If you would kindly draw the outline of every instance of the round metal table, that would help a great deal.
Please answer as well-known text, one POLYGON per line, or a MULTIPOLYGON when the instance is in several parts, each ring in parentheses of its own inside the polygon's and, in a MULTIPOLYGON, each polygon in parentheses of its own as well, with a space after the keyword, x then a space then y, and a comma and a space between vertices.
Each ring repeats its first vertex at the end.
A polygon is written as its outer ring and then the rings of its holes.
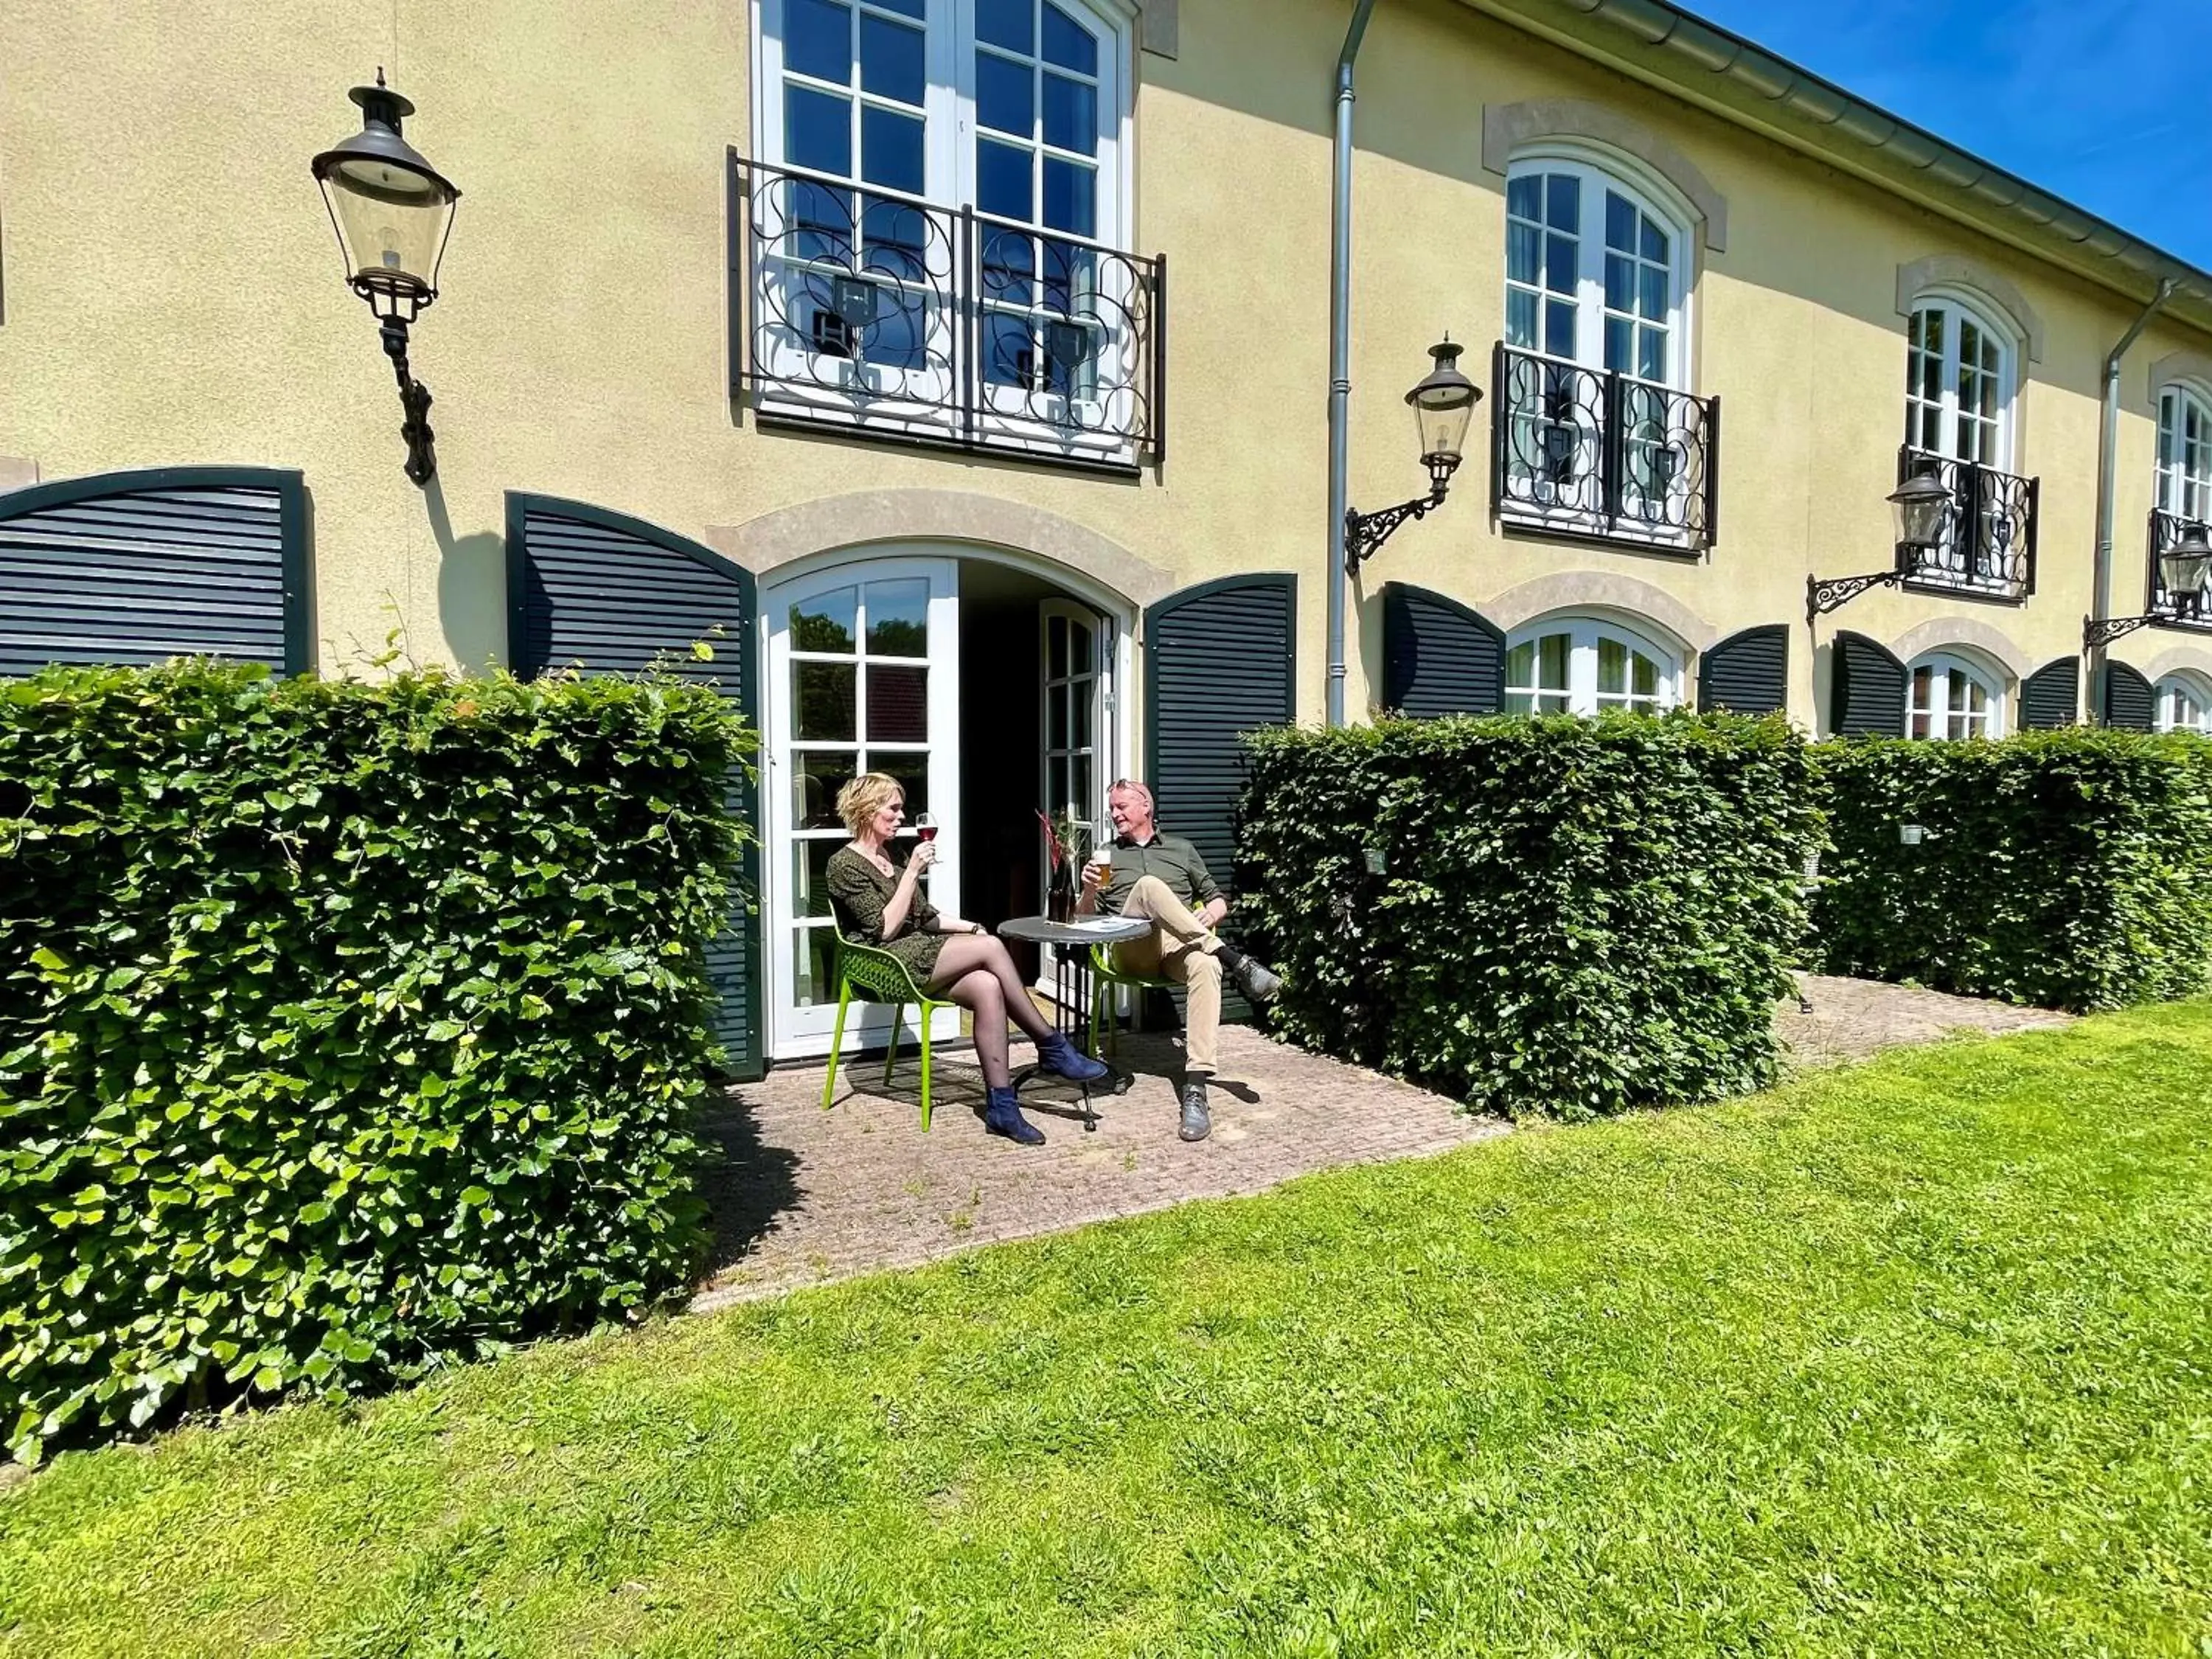
MULTIPOLYGON (((1041 915, 1008 919, 996 929, 1001 937, 1059 947, 1054 952, 1054 1018, 1055 1030, 1083 1049, 1092 986, 1090 952, 1091 945, 1117 944, 1147 936, 1155 926, 1150 920, 1138 917, 1095 916, 1060 923, 1041 915)), ((1089 1085, 1082 1085, 1085 1130, 1095 1131, 1097 1121, 1089 1085)), ((1015 1074, 1012 1082, 1017 1091, 1044 1068, 1035 1064, 1015 1074)), ((1112 1092, 1121 1093, 1129 1086, 1129 1076, 1117 1070, 1111 1074, 1112 1092)))

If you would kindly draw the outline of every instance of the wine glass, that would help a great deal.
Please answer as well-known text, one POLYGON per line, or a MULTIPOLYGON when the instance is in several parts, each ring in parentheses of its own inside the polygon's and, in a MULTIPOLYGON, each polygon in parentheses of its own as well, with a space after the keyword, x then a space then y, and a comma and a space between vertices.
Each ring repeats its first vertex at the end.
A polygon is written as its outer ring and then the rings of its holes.
POLYGON ((917 816, 915 821, 915 826, 919 840, 926 843, 933 842, 939 832, 939 823, 932 813, 926 811, 917 816))

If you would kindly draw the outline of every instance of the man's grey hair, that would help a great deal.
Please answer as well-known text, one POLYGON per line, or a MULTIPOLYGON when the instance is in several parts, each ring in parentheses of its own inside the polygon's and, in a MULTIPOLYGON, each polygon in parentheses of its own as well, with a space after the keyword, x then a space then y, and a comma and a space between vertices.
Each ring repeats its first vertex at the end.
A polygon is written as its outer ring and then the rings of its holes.
POLYGON ((1157 800, 1152 790, 1146 783, 1130 778, 1121 778, 1115 781, 1109 788, 1109 795, 1115 792, 1127 790, 1140 794, 1149 809, 1157 811, 1157 800))

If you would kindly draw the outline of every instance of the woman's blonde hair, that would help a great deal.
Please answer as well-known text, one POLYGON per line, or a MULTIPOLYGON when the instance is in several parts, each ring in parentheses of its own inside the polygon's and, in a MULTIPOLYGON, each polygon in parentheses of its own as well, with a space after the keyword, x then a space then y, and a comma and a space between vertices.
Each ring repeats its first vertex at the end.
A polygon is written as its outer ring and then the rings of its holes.
POLYGON ((850 834, 858 839, 874 816, 895 799, 903 799, 903 786, 896 778, 879 772, 868 772, 857 776, 841 787, 836 800, 837 812, 850 834))

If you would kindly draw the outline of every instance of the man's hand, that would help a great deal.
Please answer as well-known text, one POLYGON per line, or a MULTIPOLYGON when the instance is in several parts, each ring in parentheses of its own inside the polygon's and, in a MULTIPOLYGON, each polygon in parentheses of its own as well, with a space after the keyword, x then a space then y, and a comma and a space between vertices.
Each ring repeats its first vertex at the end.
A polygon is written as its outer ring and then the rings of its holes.
POLYGON ((1225 898, 1218 896, 1207 902, 1200 914, 1200 920, 1209 931, 1217 929, 1228 912, 1229 905, 1225 898))

